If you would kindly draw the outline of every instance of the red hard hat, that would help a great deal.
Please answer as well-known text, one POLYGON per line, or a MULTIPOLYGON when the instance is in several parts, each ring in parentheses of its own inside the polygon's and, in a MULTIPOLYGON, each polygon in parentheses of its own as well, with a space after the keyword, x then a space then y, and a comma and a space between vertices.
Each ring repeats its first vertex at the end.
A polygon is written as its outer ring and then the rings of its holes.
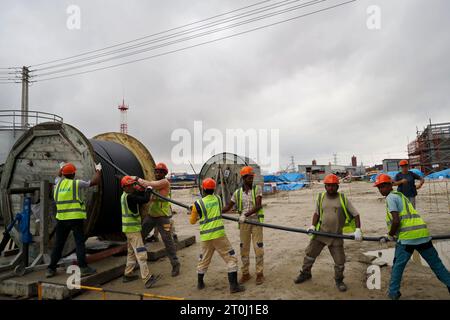
POLYGON ((121 180, 121 186, 123 187, 134 184, 136 181, 130 176, 124 176, 121 180))
POLYGON ((327 184, 339 184, 339 179, 336 175, 332 174, 327 175, 324 179, 324 183, 327 184))
POLYGON ((401 166, 408 165, 408 163, 409 165, 408 160, 402 160, 399 162, 399 166, 401 166))
POLYGON ((66 163, 61 170, 61 172, 64 176, 65 175, 75 174, 76 170, 76 167, 71 163, 66 163))
POLYGON ((240 174, 242 177, 248 175, 254 175, 254 173, 253 168, 249 166, 247 166, 243 167, 240 171, 240 174))
POLYGON ((168 166, 167 168, 166 164, 162 163, 158 163, 157 165, 156 163, 155 170, 164 170, 167 174, 168 172, 168 166))
POLYGON ((216 181, 211 178, 206 178, 208 179, 204 179, 202 183, 202 188, 205 190, 214 190, 216 186, 216 181))
POLYGON ((379 174, 381 175, 377 176, 376 181, 374 185, 374 187, 375 187, 381 184, 386 183, 392 183, 392 180, 390 176, 386 174, 379 174))

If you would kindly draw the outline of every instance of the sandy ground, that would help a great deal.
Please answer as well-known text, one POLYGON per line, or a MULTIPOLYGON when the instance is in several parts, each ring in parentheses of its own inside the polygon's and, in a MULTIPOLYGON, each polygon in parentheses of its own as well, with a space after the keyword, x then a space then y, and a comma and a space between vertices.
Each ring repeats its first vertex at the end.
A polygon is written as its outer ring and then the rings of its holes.
MULTIPOLYGON (((104 288, 133 292, 146 292, 163 295, 183 297, 189 299, 382 299, 386 299, 386 292, 391 270, 389 266, 381 267, 381 290, 369 290, 366 285, 366 270, 370 264, 362 252, 388 248, 377 243, 367 242, 345 241, 347 260, 345 273, 348 292, 340 293, 335 287, 333 277, 333 261, 327 249, 322 252, 313 269, 313 280, 296 286, 293 282, 299 271, 309 239, 307 235, 269 229, 265 229, 264 234, 266 283, 256 287, 254 273, 254 258, 251 252, 251 268, 253 277, 246 285, 247 290, 243 293, 231 295, 229 291, 225 264, 217 254, 213 258, 212 263, 205 277, 206 288, 201 291, 196 289, 196 267, 200 250, 200 242, 178 252, 182 266, 180 275, 175 278, 170 277, 171 266, 167 258, 150 263, 151 272, 162 273, 163 277, 153 289, 145 290, 141 281, 123 284, 120 278, 104 285, 104 288)), ((310 224, 316 195, 324 189, 323 183, 315 183, 308 189, 281 193, 264 197, 266 223, 303 228, 307 228, 310 224)), ((369 182, 354 182, 342 185, 340 190, 346 194, 360 212, 362 220, 362 228, 365 235, 381 235, 386 233, 384 200, 369 182)), ((419 191, 417 201, 418 209, 428 224, 432 234, 450 233, 450 221, 448 195, 444 184, 435 185, 428 183, 419 191)), ((450 299, 447 288, 437 279, 429 268, 411 261, 405 271, 402 284, 402 299, 450 299)), ((174 206, 177 213, 174 217, 178 234, 196 235, 198 241, 198 225, 190 225, 185 210, 174 206)), ((239 237, 237 224, 229 221, 225 221, 227 234, 234 248, 239 252, 239 237)), ((192 203, 197 197, 196 190, 178 190, 173 192, 174 199, 186 203, 192 203)), ((86 292, 75 299, 101 299, 100 294, 93 292, 86 292)), ((136 299, 130 296, 109 294, 107 299, 136 299)), ((450 253, 447 249, 446 255, 449 260, 450 253)))

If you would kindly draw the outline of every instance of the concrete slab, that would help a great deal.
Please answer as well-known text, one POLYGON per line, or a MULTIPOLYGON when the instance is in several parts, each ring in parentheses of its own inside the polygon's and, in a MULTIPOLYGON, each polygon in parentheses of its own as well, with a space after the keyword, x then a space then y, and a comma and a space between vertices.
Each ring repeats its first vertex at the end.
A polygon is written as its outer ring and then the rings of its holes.
MULTIPOLYGON (((48 279, 45 278, 45 270, 37 270, 21 277, 14 277, 4 281, 0 282, 0 295, 4 295, 16 297, 24 297, 29 298, 37 296, 38 282, 42 281, 42 299, 57 300, 68 299, 80 293, 80 290, 69 290, 66 283, 70 274, 65 273, 66 268, 59 268, 58 273, 55 277, 48 279)), ((97 274, 82 278, 81 284, 87 286, 100 286, 121 276, 124 271, 126 260, 124 256, 112 256, 99 261, 89 264, 97 270, 97 274)), ((167 255, 163 242, 147 243, 148 257, 148 261, 155 261, 167 255)), ((195 236, 178 235, 177 250, 185 248, 195 243, 195 236)))

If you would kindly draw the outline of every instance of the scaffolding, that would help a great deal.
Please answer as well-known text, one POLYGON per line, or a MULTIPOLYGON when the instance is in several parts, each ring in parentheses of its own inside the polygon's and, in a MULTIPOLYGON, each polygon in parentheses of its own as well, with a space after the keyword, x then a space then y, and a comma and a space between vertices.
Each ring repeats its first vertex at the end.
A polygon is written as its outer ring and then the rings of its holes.
POLYGON ((417 130, 417 139, 408 144, 408 153, 410 165, 411 167, 419 169, 427 175, 431 173, 450 168, 450 123, 446 123, 432 124, 430 120, 430 124, 422 131, 417 130))

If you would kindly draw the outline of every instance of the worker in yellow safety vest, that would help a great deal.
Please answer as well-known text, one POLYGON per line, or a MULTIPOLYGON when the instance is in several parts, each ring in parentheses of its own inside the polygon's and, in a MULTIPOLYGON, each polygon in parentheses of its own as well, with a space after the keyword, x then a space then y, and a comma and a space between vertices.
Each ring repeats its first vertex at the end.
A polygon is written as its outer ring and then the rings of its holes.
POLYGON ((222 203, 220 197, 214 194, 216 183, 213 179, 208 178, 202 181, 202 187, 206 196, 199 200, 197 200, 191 208, 190 223, 194 224, 198 221, 200 225, 200 238, 202 245, 202 253, 200 254, 199 261, 197 268, 198 279, 197 288, 200 290, 205 288, 204 276, 209 266, 214 253, 216 250, 227 265, 228 269, 228 277, 230 288, 230 293, 242 292, 246 289, 238 283, 237 278, 238 267, 235 252, 226 236, 225 229, 221 214, 222 203))
MULTIPOLYGON (((171 273, 172 277, 178 276, 180 272, 180 263, 176 253, 176 246, 173 237, 173 222, 171 224, 172 212, 170 203, 152 194, 150 205, 150 209, 143 219, 143 226, 142 231, 144 240, 154 228, 157 228, 163 240, 172 268, 171 273)), ((168 173, 168 167, 163 163, 157 163, 154 170, 156 181, 149 181, 139 178, 137 180, 139 184, 145 187, 150 187, 163 196, 170 198, 171 196, 170 183, 166 176, 168 173)))
MULTIPOLYGON (((325 177, 324 182, 326 192, 319 193, 316 203, 316 210, 313 216, 312 224, 307 231, 318 231, 336 234, 349 233, 353 233, 355 240, 361 241, 362 237, 361 226, 359 214, 344 194, 339 192, 339 179, 335 174, 330 174, 325 177)), ((339 291, 343 292, 347 290, 347 285, 343 282, 346 256, 345 256, 343 239, 313 235, 306 250, 301 272, 295 280, 296 284, 302 283, 312 278, 311 271, 313 264, 325 246, 327 246, 334 261, 335 283, 339 291)))
POLYGON ((263 231, 263 227, 244 223, 247 220, 260 222, 264 222, 264 212, 262 206, 262 191, 259 186, 253 185, 254 175, 253 167, 246 166, 241 169, 240 174, 244 184, 234 192, 230 201, 222 212, 226 214, 234 205, 240 215, 239 221, 240 235, 240 243, 242 267, 242 273, 240 283, 246 283, 251 277, 249 270, 250 260, 250 248, 252 241, 255 254, 256 266, 256 284, 260 286, 265 280, 263 271, 264 267, 264 254, 263 231))
POLYGON ((85 252, 85 239, 83 222, 87 218, 86 209, 81 197, 81 189, 88 188, 99 184, 101 177, 101 165, 99 162, 95 167, 96 171, 93 177, 90 181, 86 181, 75 179, 76 169, 75 165, 71 163, 61 163, 60 166, 59 176, 55 181, 53 196, 56 203, 56 218, 57 222, 55 230, 55 242, 53 250, 51 254, 51 261, 46 272, 46 277, 49 278, 56 275, 57 264, 61 257, 65 243, 71 231, 73 232, 76 246, 76 252, 78 265, 81 270, 81 276, 85 276, 93 274, 97 271, 86 264, 85 252))
POLYGON ((450 294, 450 273, 443 264, 437 252, 432 243, 430 234, 427 225, 408 198, 400 192, 393 191, 393 182, 390 176, 386 174, 382 174, 377 177, 374 185, 386 199, 386 221, 388 232, 381 240, 381 242, 392 241, 396 241, 395 253, 388 293, 389 298, 395 300, 399 299, 401 295, 400 290, 401 279, 405 268, 415 250, 423 257, 437 277, 442 282, 446 285, 450 294))
POLYGON ((128 282, 138 279, 138 276, 133 274, 137 262, 139 266, 142 279, 146 288, 152 287, 159 279, 160 275, 154 275, 150 273, 147 263, 147 250, 144 245, 141 233, 142 228, 141 223, 141 218, 139 206, 144 204, 150 201, 150 188, 144 192, 136 190, 136 180, 129 176, 124 176, 121 180, 121 185, 123 189, 123 193, 121 197, 122 223, 122 232, 125 233, 127 240, 127 248, 128 250, 125 270, 123 278, 123 282, 128 282))

